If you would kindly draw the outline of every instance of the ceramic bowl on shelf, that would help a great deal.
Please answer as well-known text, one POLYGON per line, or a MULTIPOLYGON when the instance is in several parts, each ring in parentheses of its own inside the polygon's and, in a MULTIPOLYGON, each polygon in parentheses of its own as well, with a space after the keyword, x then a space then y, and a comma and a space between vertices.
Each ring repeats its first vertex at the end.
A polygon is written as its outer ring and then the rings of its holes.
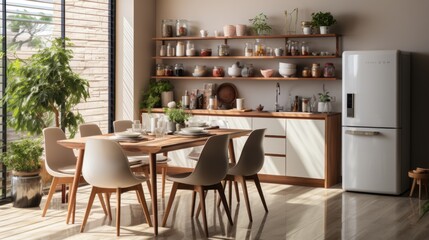
POLYGON ((272 69, 262 69, 260 70, 262 75, 266 78, 267 78, 271 77, 274 73, 274 70, 272 69))
POLYGON ((280 68, 279 70, 279 74, 286 78, 289 77, 291 77, 295 75, 296 71, 296 69, 286 68, 280 68))
POLYGON ((194 72, 191 74, 195 77, 203 77, 205 75, 205 71, 197 71, 199 72, 194 72))
POLYGON ((236 35, 236 29, 234 25, 225 25, 223 28, 225 38, 226 37, 231 37, 236 35))
POLYGON ((279 69, 286 69, 284 68, 291 69, 296 69, 296 64, 281 62, 279 62, 279 69))

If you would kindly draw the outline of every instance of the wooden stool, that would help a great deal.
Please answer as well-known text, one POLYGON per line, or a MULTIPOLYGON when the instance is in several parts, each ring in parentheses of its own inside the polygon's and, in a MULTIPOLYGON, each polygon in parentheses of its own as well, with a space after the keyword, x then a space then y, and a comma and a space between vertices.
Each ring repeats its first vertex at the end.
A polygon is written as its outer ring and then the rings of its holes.
POLYGON ((413 179, 412 187, 409 196, 411 197, 413 193, 416 184, 420 185, 419 186, 419 199, 421 199, 421 189, 422 185, 424 185, 426 190, 426 196, 428 196, 428 191, 427 186, 429 182, 429 171, 425 170, 420 170, 422 169, 417 168, 417 170, 411 170, 408 172, 408 176, 413 179))

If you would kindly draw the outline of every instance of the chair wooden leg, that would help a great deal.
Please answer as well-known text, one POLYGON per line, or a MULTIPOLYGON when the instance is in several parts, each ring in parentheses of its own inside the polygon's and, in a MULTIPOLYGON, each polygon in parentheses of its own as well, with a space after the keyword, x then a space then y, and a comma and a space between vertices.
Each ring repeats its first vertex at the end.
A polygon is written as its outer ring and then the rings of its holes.
POLYGON ((151 185, 150 178, 149 169, 147 168, 143 168, 143 173, 147 180, 146 181, 146 182, 150 196, 152 197, 151 189, 151 185))
POLYGON ((117 201, 116 218, 116 228, 117 236, 120 236, 120 223, 121 207, 121 191, 118 187, 118 189, 116 189, 117 201))
POLYGON ((137 192, 137 196, 140 200, 140 203, 143 209, 144 214, 149 226, 152 227, 152 223, 151 219, 147 205, 144 195, 143 189, 141 184, 139 184, 138 186, 137 184, 137 189, 136 194, 137 192))
MULTIPOLYGON (((225 191, 226 181, 226 180, 223 180, 221 184, 222 184, 222 187, 225 191)), ((219 207, 221 202, 221 198, 219 198, 217 203, 217 207, 219 207)))
POLYGON ((167 168, 165 167, 163 167, 161 168, 162 172, 162 198, 165 198, 165 188, 166 178, 167 168))
POLYGON ((105 214, 106 215, 108 215, 108 213, 105 203, 103 199, 102 193, 98 193, 97 195, 100 201, 103 211, 105 214))
POLYGON ((58 181, 58 179, 57 177, 53 177, 52 181, 48 195, 44 208, 42 213, 42 217, 45 217, 46 213, 48 209, 54 193, 55 193, 55 189, 57 185, 58 181))
POLYGON ((62 203, 64 203, 68 202, 68 199, 66 197, 66 184, 62 184, 61 187, 61 195, 62 203))
POLYGON ((87 206, 84 217, 80 230, 80 232, 83 232, 86 225, 89 214, 91 210, 94 199, 97 191, 95 187, 93 187, 91 191, 87 206))
POLYGON ((191 214, 191 217, 195 216, 194 215, 195 205, 196 197, 196 193, 197 192, 193 191, 192 198, 191 214))
POLYGON ((207 218, 206 214, 205 201, 205 196, 203 188, 201 186, 197 186, 196 189, 198 191, 200 198, 200 203, 202 214, 204 227, 206 235, 207 238, 209 236, 208 231, 207 218))
POLYGON ((409 196, 410 197, 411 197, 414 191, 414 190, 416 183, 416 179, 413 179, 413 181, 409 196))
POLYGON ((220 183, 219 186, 217 188, 218 194, 219 192, 219 197, 222 202, 226 213, 229 221, 231 226, 233 223, 230 210, 227 204, 226 197, 224 193, 224 189, 222 185, 220 183))
POLYGON ((110 193, 105 193, 105 200, 108 213, 109 219, 111 222, 112 220, 112 215, 110 201, 110 193))
POLYGON ((248 194, 246 182, 245 177, 241 176, 236 178, 240 179, 239 180, 242 186, 242 189, 246 206, 248 214, 248 216, 251 223, 253 221, 251 211, 249 199, 248 194))
MULTIPOLYGON (((198 205, 196 215, 195 214, 196 218, 198 218, 201 211, 201 207, 202 206, 198 205)), ((205 198, 207 195, 207 191, 208 190, 204 191, 204 200, 205 202, 205 198)))
MULTIPOLYGON (((233 180, 235 188, 236 198, 237 202, 240 202, 239 191, 238 187, 238 183, 234 181, 233 180)), ((230 203, 231 205, 231 202, 230 203)))
POLYGON ((235 186, 237 183, 237 182, 230 180, 227 181, 227 182, 229 194, 229 208, 232 209, 232 184, 234 183, 235 186))
POLYGON ((178 183, 174 182, 172 187, 170 195, 166 209, 164 215, 161 226, 164 227, 165 227, 168 216, 171 209, 172 204, 175 197, 178 186, 178 183))
POLYGON ((264 196, 261 186, 259 178, 257 174, 253 175, 255 176, 252 176, 253 179, 256 187, 260 196, 261 200, 266 212, 268 212, 268 209, 264 196))

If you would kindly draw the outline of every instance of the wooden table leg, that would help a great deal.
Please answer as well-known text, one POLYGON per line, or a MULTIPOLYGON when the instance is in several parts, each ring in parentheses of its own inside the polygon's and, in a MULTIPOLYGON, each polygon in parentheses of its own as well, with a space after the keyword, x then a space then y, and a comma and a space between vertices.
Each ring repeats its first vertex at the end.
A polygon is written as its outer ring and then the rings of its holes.
MULTIPOLYGON (((229 155, 231 163, 232 163, 236 164, 236 160, 235 156, 233 143, 233 139, 229 139, 229 146, 228 144, 229 155)), ((240 202, 239 194, 238 185, 236 181, 233 181, 234 183, 236 195, 237 202, 240 202)))
POLYGON ((153 219, 152 223, 153 223, 154 230, 154 234, 158 236, 158 220, 157 191, 157 186, 156 167, 156 154, 152 153, 149 154, 150 157, 149 164, 151 180, 152 205, 153 219))
MULTIPOLYGON (((79 149, 79 153, 76 165, 76 169, 75 174, 71 188, 69 193, 70 195, 70 199, 68 205, 68 211, 66 221, 67 224, 69 224, 70 217, 71 215, 75 210, 76 196, 77 190, 79 183, 80 176, 82 172, 82 168, 84 153, 84 149, 79 149)), ((73 216, 72 223, 74 223, 74 213, 73 216)))

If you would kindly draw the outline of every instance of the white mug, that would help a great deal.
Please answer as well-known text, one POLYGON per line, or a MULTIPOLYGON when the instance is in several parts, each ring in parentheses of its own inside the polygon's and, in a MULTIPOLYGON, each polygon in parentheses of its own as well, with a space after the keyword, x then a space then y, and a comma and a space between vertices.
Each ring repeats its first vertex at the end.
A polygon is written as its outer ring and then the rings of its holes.
POLYGON ((200 30, 201 37, 207 37, 208 36, 208 32, 205 30, 200 30))
POLYGON ((241 110, 244 109, 244 98, 237 98, 236 101, 236 106, 237 110, 241 110))

